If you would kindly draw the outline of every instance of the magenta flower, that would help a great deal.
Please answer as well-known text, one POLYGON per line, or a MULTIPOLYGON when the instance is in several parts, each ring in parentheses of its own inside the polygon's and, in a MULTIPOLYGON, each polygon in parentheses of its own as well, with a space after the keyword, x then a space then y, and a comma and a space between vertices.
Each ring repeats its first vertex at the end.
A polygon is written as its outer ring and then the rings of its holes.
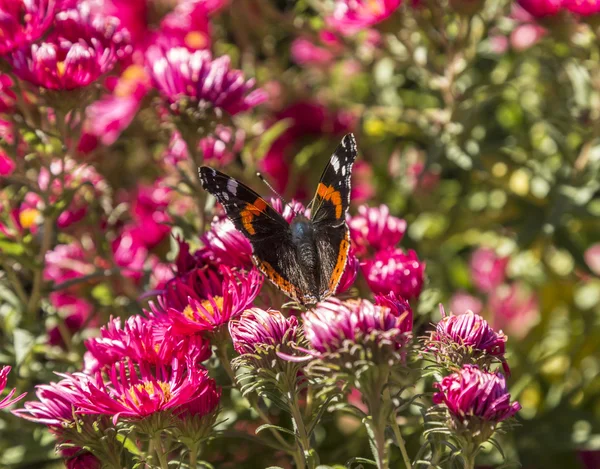
POLYGON ((219 218, 217 216, 212 223, 210 229, 201 237, 202 241, 213 258, 213 262, 232 267, 251 268, 253 264, 252 261, 252 255, 253 251, 250 243, 244 235, 238 231, 230 220, 224 217, 219 218))
POLYGON ((53 0, 0 0, 0 57, 23 46, 28 45, 41 37, 50 26, 54 17, 55 8, 57 2, 53 0))
POLYGON ((173 333, 170 327, 137 315, 128 318, 123 327, 120 318, 113 319, 105 326, 100 329, 100 337, 91 339, 86 342, 86 347, 94 359, 98 369, 104 366, 110 365, 127 358, 137 363, 143 362, 158 366, 164 366, 169 364, 176 358, 182 361, 187 358, 192 358, 199 363, 209 358, 211 354, 210 344, 199 335, 178 336, 173 333))
POLYGON ((391 313, 397 317, 402 319, 401 325, 399 327, 401 332, 405 333, 412 332, 413 322, 413 313, 409 303, 403 298, 398 296, 391 291, 388 295, 375 295, 375 305, 381 306, 389 308, 391 313))
MULTIPOLYGON (((13 389, 8 392, 8 395, 1 399, 0 400, 0 409, 3 409, 17 402, 23 398, 27 393, 24 393, 14 398, 13 397, 16 392, 16 389, 13 389)), ((0 370, 0 393, 3 392, 6 387, 7 383, 8 375, 11 370, 11 366, 3 366, 0 370)))
POLYGON ((506 275, 506 269, 509 259, 508 257, 499 257, 493 249, 485 248, 479 248, 473 253, 470 264, 472 280, 476 287, 485 292, 490 292, 503 283, 506 275))
MULTIPOLYGON (((41 189, 49 192, 49 202, 54 204, 61 200, 70 199, 70 204, 62 211, 57 220, 57 225, 61 228, 66 228, 82 219, 86 215, 88 206, 93 202, 107 197, 109 191, 107 183, 101 175, 90 165, 77 163, 74 159, 53 160, 48 167, 41 167, 38 178, 38 184, 41 189)), ((45 207, 39 206, 40 211, 45 207)))
POLYGON ((365 254, 369 251, 377 252, 383 250, 393 248, 400 242, 404 235, 407 225, 405 220, 389 215, 389 209, 385 204, 378 207, 370 207, 363 205, 358 208, 358 215, 352 217, 348 217, 348 224, 352 240, 359 256, 365 254))
POLYGON ((365 345, 370 342, 380 348, 400 349, 407 341, 406 332, 412 331, 412 313, 409 309, 401 312, 396 304, 391 307, 386 304, 375 305, 366 300, 351 300, 343 302, 337 299, 330 299, 318 304, 316 308, 303 314, 305 335, 312 348, 320 355, 343 352, 358 344, 365 345))
MULTIPOLYGON (((65 464, 67 469, 102 469, 102 464, 100 460, 90 452, 78 448, 75 454, 65 459, 65 464)), ((62 456, 64 457, 64 453, 62 456)))
POLYGON ((492 425, 491 429, 481 435, 481 442, 488 439, 495 425, 514 416, 522 408, 518 402, 511 403, 504 376, 500 373, 491 373, 480 370, 476 365, 465 365, 460 371, 444 378, 441 382, 433 384, 438 390, 433 397, 434 404, 443 404, 447 407, 457 426, 469 428, 470 424, 479 426, 482 422, 492 425))
POLYGON ((86 251, 81 244, 75 243, 69 244, 59 244, 53 250, 46 253, 45 260, 44 279, 55 283, 59 283, 91 274, 95 269, 94 265, 89 261, 86 251))
POLYGON ((538 320, 540 313, 537 295, 529 290, 523 283, 515 283, 510 285, 503 285, 496 289, 489 297, 488 302, 488 306, 492 316, 492 322, 495 328, 500 328, 519 339, 525 337, 538 320))
POLYGON ((94 15, 83 5, 78 8, 59 12, 56 16, 55 25, 50 35, 41 44, 33 44, 14 52, 10 57, 10 62, 17 76, 38 86, 55 90, 72 90, 87 86, 112 69, 117 59, 129 52, 126 35, 117 29, 118 21, 114 18, 94 15))
POLYGON ((539 18, 556 15, 564 6, 564 0, 517 0, 520 6, 534 17, 539 18))
POLYGON ((132 222, 129 227, 128 231, 134 239, 148 249, 153 248, 161 242, 169 235, 171 228, 168 224, 171 220, 167 212, 171 193, 171 189, 164 184, 161 180, 157 180, 153 185, 139 185, 132 203, 132 222))
POLYGON ((406 255, 402 249, 389 249, 377 253, 374 259, 365 261, 361 266, 370 288, 375 293, 388 294, 386 293, 393 292, 397 295, 407 299, 413 299, 418 298, 423 287, 424 277, 425 263, 420 261, 414 251, 410 249, 406 255))
POLYGON ((16 167, 16 163, 0 148, 0 176, 8 176, 13 173, 16 167))
MULTIPOLYGON (((356 161, 353 168, 352 175, 351 201, 356 204, 364 204, 373 198, 376 193, 374 182, 374 178, 372 166, 368 163, 364 161, 356 161)), ((359 208, 359 214, 360 212, 360 206, 359 208)))
POLYGON ((596 243, 588 248, 584 253, 584 259, 586 263, 590 269, 595 275, 600 276, 600 243, 596 243))
POLYGON ((293 59, 297 64, 305 66, 327 66, 333 64, 334 54, 326 48, 320 47, 309 40, 305 38, 296 38, 291 45, 291 55, 293 59))
POLYGON ((580 15, 584 17, 596 15, 600 13, 600 1, 596 0, 564 0, 563 7, 567 10, 575 14, 580 15))
POLYGON ((327 25, 345 35, 351 35, 376 24, 388 18, 401 5, 401 0, 336 0, 334 10, 332 16, 326 18, 327 25))
POLYGON ((159 306, 152 305, 153 313, 157 319, 172 323, 174 334, 187 335, 207 331, 214 331, 239 315, 250 306, 258 294, 263 282, 263 276, 257 269, 241 272, 235 272, 222 265, 217 272, 211 269, 197 269, 183 278, 176 278, 168 284, 165 293, 158 298, 159 306))
MULTIPOLYGON (((96 322, 92 316, 94 312, 91 304, 86 300, 65 291, 50 293, 49 300, 53 307, 57 309, 64 322, 64 326, 69 334, 73 334, 81 330, 85 323, 92 328, 96 322)), ((65 347, 65 337, 63 337, 64 332, 60 327, 56 326, 48 331, 48 342, 52 345, 61 347, 65 347)))
POLYGON ((492 361, 500 361, 505 372, 509 375, 510 371, 505 356, 505 345, 508 338, 501 332, 495 332, 485 319, 471 311, 458 315, 446 315, 444 308, 440 305, 442 316, 441 320, 437 323, 436 328, 431 334, 425 345, 426 350, 432 353, 434 359, 439 363, 446 363, 452 367, 460 367, 466 363, 477 364, 487 369, 492 361))
POLYGON ((245 311, 238 319, 234 320, 229 323, 229 331, 233 341, 234 349, 240 354, 256 354, 269 348, 276 348, 278 352, 282 345, 282 351, 289 350, 288 343, 298 343, 298 335, 300 331, 297 318, 293 316, 286 318, 277 310, 265 310, 258 308, 252 308, 245 311))
POLYGON ((350 289, 356 280, 360 266, 360 263, 358 259, 354 254, 355 253, 349 252, 348 258, 345 269, 338 285, 335 293, 338 294, 343 293, 350 289))
POLYGON ((28 401, 24 403, 24 408, 15 410, 12 413, 24 419, 45 425, 51 429, 55 434, 60 432, 64 425, 72 423, 75 410, 75 398, 78 392, 71 378, 62 380, 57 383, 53 383, 36 386, 36 393, 37 401, 28 401))
POLYGON ((158 367, 154 370, 146 363, 135 364, 128 360, 114 364, 106 371, 107 381, 99 371, 93 378, 81 374, 75 382, 79 392, 76 404, 84 413, 112 416, 114 425, 120 418, 138 420, 156 413, 169 410, 175 413, 183 411, 185 407, 204 394, 207 387, 211 386, 211 381, 206 370, 191 363, 181 362, 175 359, 169 367, 158 367))
POLYGON ((465 292, 457 292, 451 297, 449 302, 450 310, 451 311, 456 314, 462 314, 468 311, 471 311, 476 314, 480 314, 483 308, 483 305, 480 299, 465 292))
POLYGON ((192 52, 185 48, 179 47, 171 48, 166 51, 158 47, 152 47, 148 53, 147 59, 150 66, 150 72, 156 87, 165 97, 170 104, 173 111, 177 111, 177 107, 180 103, 185 102, 199 109, 213 108, 222 110, 231 115, 248 110, 260 104, 266 100, 267 96, 263 90, 257 89, 253 90, 254 80, 245 81, 241 71, 231 69, 229 56, 223 56, 213 60, 211 53, 205 49, 192 52))

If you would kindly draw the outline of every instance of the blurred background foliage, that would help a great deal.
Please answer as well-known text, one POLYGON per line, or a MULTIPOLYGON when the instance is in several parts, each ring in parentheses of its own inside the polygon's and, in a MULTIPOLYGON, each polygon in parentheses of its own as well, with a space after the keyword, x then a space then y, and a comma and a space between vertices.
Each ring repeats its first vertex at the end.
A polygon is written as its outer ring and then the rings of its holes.
MULTIPOLYGON (((383 204, 409 224, 402 246, 414 249, 426 264, 427 283, 416 308, 421 334, 430 322, 439 320, 438 302, 457 312, 466 304, 480 306, 485 317, 508 334, 511 395, 523 405, 515 430, 500 438, 509 460, 517 460, 526 468, 580 468, 600 450, 600 286, 598 263, 585 251, 600 240, 600 40, 593 28, 566 18, 543 24, 544 32, 531 43, 520 43, 515 32, 525 23, 511 2, 466 0, 408 2, 376 28, 338 36, 332 44, 322 44, 319 33, 327 27, 323 18, 333 5, 311 0, 289 1, 235 0, 211 20, 214 56, 229 54, 234 64, 270 93, 268 103, 235 121, 246 133, 245 146, 226 170, 260 189, 253 172, 260 167, 287 197, 309 198, 326 158, 346 131, 355 132, 361 156, 354 175, 354 212, 358 203, 383 204), (472 255, 482 247, 508 259, 504 284, 487 293, 473 282, 472 255), (328 53, 322 62, 302 61, 293 46, 300 37, 328 53)), ((80 366, 83 340, 94 332, 93 327, 75 330, 67 347, 48 344, 46 330, 61 314, 42 301, 43 319, 26 325, 19 317, 17 294, 0 282, 0 362, 16 365, 20 371, 9 384, 24 390, 54 379, 53 371, 72 371, 80 366)), ((127 220, 130 201, 118 202, 117 194, 164 176, 159 163, 169 145, 170 129, 161 123, 153 109, 151 96, 114 145, 98 147, 86 158, 113 187, 111 214, 127 220)), ((0 416, 0 467, 59 467, 48 431, 3 412, 0 416)), ((103 324, 111 315, 124 317, 139 312, 151 271, 139 283, 123 289, 119 278, 96 279, 82 287, 96 314, 95 325, 103 324)), ((316 435, 323 463, 335 463, 370 452, 358 421, 346 416, 332 416, 316 435)), ((218 439, 210 443, 210 460, 215 467, 263 467, 284 461, 266 461, 262 449, 250 443, 218 439)), ((256 423, 235 392, 224 415, 237 430, 250 431, 256 423)), ((168 239, 152 249, 162 259, 173 260, 175 243, 168 239)), ((25 258, 39 246, 39 237, 30 234, 22 240, 25 258)), ((193 222, 174 215, 174 224, 193 237, 193 222)), ((5 185, 2 196, 5 201, 22 197, 20 190, 5 185)), ((3 255, 17 255, 20 247, 2 238, 3 255)), ((419 434, 407 438, 413 455, 419 445, 419 434)), ((54 243, 69 243, 73 235, 58 233, 54 243)), ((85 220, 92 225, 95 211, 106 210, 96 203, 85 220)), ((491 465, 499 460, 492 450, 487 456, 491 465)), ((419 415, 407 415, 408 424, 419 415)))

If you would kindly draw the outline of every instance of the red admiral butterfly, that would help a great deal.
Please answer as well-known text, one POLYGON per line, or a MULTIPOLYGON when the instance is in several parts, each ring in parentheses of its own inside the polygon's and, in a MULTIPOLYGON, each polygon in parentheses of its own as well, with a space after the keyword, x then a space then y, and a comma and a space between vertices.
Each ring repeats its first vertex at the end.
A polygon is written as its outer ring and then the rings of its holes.
POLYGON ((209 167, 200 167, 199 173, 203 187, 222 204, 228 217, 239 231, 245 235, 253 247, 253 260, 261 272, 281 290, 293 299, 304 305, 312 305, 334 294, 338 286, 346 265, 350 244, 349 232, 345 219, 350 200, 352 166, 357 155, 357 147, 353 134, 348 134, 341 141, 324 170, 311 205, 311 219, 297 213, 290 223, 254 191, 237 180, 209 167))

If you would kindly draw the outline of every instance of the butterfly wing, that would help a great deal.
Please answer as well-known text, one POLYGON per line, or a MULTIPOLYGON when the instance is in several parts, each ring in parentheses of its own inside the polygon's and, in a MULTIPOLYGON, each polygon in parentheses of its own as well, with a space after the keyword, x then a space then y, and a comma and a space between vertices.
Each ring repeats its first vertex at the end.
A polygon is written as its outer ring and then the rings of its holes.
POLYGON ((350 246, 349 231, 345 220, 347 211, 350 203, 352 167, 357 155, 357 146, 353 134, 348 134, 342 140, 334 152, 321 177, 312 205, 312 213, 311 218, 315 232, 315 237, 320 263, 320 298, 322 299, 334 294, 340 281, 346 265, 350 246))
POLYGON ((286 294, 296 301, 305 302, 303 292, 309 291, 304 278, 299 271, 296 249, 293 245, 289 223, 259 195, 254 191, 236 179, 209 167, 200 167, 199 173, 203 188, 214 196, 223 206, 227 216, 238 230, 249 240, 253 248, 253 260, 260 271, 276 286, 286 294))

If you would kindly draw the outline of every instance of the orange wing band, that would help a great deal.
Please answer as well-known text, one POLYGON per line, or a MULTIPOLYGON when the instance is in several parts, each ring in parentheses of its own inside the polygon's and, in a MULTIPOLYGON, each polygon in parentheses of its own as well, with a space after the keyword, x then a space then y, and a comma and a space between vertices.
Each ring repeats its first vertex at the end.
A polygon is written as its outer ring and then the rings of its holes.
POLYGON ((257 198, 253 203, 247 203, 245 209, 240 212, 243 228, 251 235, 257 234, 255 230, 252 223, 254 218, 264 212, 267 206, 266 202, 261 198, 257 198))
POLYGON ((340 192, 335 190, 333 186, 327 186, 320 182, 317 189, 317 193, 323 200, 331 202, 335 208, 335 214, 337 219, 341 219, 343 209, 342 204, 342 200, 340 192))
POLYGON ((346 265, 348 254, 350 244, 348 239, 349 237, 349 232, 347 232, 346 238, 343 239, 340 244, 340 248, 337 261, 335 266, 331 277, 329 283, 329 291, 334 294, 343 274, 346 265))

